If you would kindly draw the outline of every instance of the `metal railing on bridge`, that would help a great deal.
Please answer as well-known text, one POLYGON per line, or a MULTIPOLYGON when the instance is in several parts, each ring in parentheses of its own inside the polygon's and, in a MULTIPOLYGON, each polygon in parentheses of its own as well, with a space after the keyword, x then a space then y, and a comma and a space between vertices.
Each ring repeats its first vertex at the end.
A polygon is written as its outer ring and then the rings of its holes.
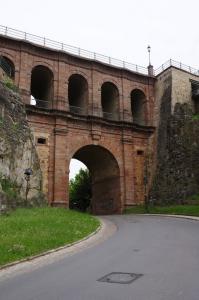
POLYGON ((111 66, 117 67, 128 70, 145 75, 148 75, 148 68, 144 67, 134 64, 117 59, 104 55, 94 52, 93 52, 73 46, 62 43, 43 37, 31 34, 11 28, 4 26, 0 25, 0 35, 2 35, 21 40, 24 40, 35 44, 41 46, 61 51, 80 57, 100 62, 107 64, 111 66))
MULTIPOLYGON (((42 37, 21 31, 1 25, 0 26, 0 35, 6 36, 20 40, 24 40, 31 43, 41 46, 57 50, 80 57, 95 61, 101 62, 107 64, 111 66, 117 67, 145 75, 148 75, 148 68, 144 67, 117 59, 108 56, 93 52, 73 46, 69 45, 59 42, 43 37, 42 37)), ((199 76, 199 70, 196 69, 171 59, 170 59, 154 71, 154 75, 156 76, 162 72, 169 67, 173 66, 190 73, 199 76)))
MULTIPOLYGON (((82 107, 72 106, 70 104, 69 108, 68 112, 69 112, 72 114, 79 116, 94 116, 106 119, 107 120, 119 121, 120 119, 119 113, 115 112, 112 112, 114 113, 104 111, 100 108, 88 109, 82 107)), ((49 100, 50 101, 46 100, 36 99, 31 96, 30 103, 31 106, 34 106, 40 108, 48 109, 52 109, 53 107, 53 102, 49 100)))
POLYGON ((179 69, 183 70, 194 75, 199 76, 199 70, 195 68, 193 68, 184 64, 183 64, 180 62, 170 59, 171 60, 169 60, 160 66, 159 68, 155 70, 154 75, 156 76, 163 72, 165 70, 169 68, 170 67, 175 67, 179 69))

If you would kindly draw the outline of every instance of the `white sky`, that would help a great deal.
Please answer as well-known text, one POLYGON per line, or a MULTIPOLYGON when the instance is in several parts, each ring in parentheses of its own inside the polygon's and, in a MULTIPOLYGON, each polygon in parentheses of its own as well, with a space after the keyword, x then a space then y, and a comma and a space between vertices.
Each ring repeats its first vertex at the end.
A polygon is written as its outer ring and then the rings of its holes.
POLYGON ((101 0, 97 1, 93 0, 36 0, 32 1, 24 0, 9 0, 11 1, 0 0, 1 14, 0 24, 3 25, 69 44, 88 50, 123 60, 143 66, 147 66, 148 59, 147 47, 149 43, 151 47, 151 61, 155 68, 159 67, 163 63, 171 58, 196 68, 199 69, 199 27, 198 23, 199 15, 199 0, 129 0, 101 0))
POLYGON ((82 163, 79 161, 75 159, 72 159, 70 163, 69 170, 70 171, 69 174, 69 179, 70 179, 74 178, 76 174, 77 174, 80 169, 80 168, 85 169, 86 169, 86 166, 82 163))
POLYGON ((199 28, 198 24, 199 12, 199 1, 197 0, 128 0, 101 0, 97 1, 93 0, 36 0, 32 1, 24 0, 9 0, 11 1, 0 0, 1 8, 1 17, 0 24, 38 35, 43 36, 92 51, 100 53, 134 63, 140 65, 146 66, 148 62, 147 49, 147 45, 150 44, 152 48, 152 62, 156 69, 168 59, 172 58, 197 68, 199 65, 198 61, 199 55, 199 28))

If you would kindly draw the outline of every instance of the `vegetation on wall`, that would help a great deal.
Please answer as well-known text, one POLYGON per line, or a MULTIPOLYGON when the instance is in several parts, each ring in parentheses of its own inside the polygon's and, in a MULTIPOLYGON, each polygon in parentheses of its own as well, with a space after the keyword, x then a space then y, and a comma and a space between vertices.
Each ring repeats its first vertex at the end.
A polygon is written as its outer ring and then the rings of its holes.
POLYGON ((3 81, 4 85, 11 90, 15 92, 18 92, 19 90, 17 86, 16 86, 11 78, 7 76, 4 76, 3 81))

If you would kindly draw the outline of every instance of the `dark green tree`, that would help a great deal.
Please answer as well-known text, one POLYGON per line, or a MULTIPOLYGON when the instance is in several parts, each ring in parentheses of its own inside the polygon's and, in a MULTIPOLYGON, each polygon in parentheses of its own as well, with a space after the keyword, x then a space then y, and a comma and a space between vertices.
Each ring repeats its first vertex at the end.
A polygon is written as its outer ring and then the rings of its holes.
POLYGON ((91 178, 88 169, 84 170, 80 169, 79 173, 75 176, 75 178, 70 180, 69 187, 69 198, 70 200, 69 205, 70 209, 75 209, 83 212, 87 211, 90 205, 92 195, 91 190, 91 178))

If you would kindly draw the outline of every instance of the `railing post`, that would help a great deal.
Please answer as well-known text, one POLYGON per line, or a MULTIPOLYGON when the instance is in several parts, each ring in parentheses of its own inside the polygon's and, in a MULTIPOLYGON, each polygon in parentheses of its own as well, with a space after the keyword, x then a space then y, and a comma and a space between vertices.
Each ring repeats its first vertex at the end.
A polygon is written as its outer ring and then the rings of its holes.
POLYGON ((64 49, 64 45, 65 44, 61 43, 61 48, 62 52, 64 49))
POLYGON ((94 51, 94 60, 96 60, 96 53, 94 51))
POLYGON ((8 27, 5 27, 5 35, 7 35, 8 27))
POLYGON ((43 41, 44 39, 44 47, 46 44, 46 38, 44 37, 43 41))
POLYGON ((24 32, 24 37, 26 41, 27 38, 27 34, 28 33, 24 32))
POLYGON ((109 64, 111 64, 111 57, 109 57, 109 64))
POLYGON ((82 49, 78 48, 78 53, 79 57, 81 54, 81 50, 82 49))

